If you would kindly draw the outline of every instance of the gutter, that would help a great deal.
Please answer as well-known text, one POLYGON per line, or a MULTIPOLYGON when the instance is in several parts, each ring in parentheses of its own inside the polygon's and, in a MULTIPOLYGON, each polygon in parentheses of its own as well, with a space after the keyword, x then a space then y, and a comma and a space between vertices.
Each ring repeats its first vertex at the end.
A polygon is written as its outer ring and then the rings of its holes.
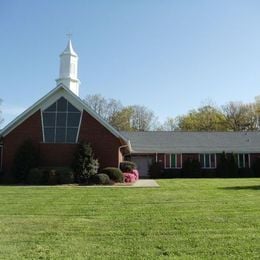
MULTIPOLYGON (((129 153, 125 154, 128 155, 130 155, 132 150, 131 147, 130 141, 128 140, 126 145, 123 145, 119 146, 118 151, 118 153, 121 153, 121 149, 127 147, 129 148, 129 153)), ((118 169, 120 166, 120 162, 118 162, 118 169)))

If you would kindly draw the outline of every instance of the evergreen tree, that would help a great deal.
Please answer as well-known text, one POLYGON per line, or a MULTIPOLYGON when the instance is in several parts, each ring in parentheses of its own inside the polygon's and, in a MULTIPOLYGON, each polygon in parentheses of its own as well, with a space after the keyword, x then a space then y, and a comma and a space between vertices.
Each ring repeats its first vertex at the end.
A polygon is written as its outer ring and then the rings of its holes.
POLYGON ((84 142, 80 142, 77 150, 74 157, 74 161, 72 166, 74 170, 75 174, 75 178, 76 182, 83 183, 89 182, 90 178, 95 175, 97 174, 99 166, 98 160, 94 158, 93 152, 91 146, 88 144, 84 142))
POLYGON ((13 172, 14 176, 18 182, 24 182, 26 179, 27 175, 31 169, 37 167, 39 162, 39 152, 37 148, 33 144, 32 140, 28 139, 19 147, 15 155, 13 166, 13 172))

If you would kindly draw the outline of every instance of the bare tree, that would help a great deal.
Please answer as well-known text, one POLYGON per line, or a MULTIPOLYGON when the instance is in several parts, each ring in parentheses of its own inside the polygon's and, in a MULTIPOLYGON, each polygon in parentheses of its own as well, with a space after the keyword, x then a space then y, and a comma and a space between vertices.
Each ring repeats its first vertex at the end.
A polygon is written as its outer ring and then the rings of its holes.
POLYGON ((225 115, 227 124, 229 129, 235 131, 252 130, 256 130, 257 128, 257 119, 256 104, 244 104, 241 102, 230 102, 228 103, 222 107, 224 114, 225 115))
POLYGON ((134 131, 147 131, 152 129, 153 127, 154 129, 154 122, 156 119, 154 114, 153 111, 150 110, 144 106, 143 106, 136 105, 128 107, 132 109, 131 126, 134 131))
POLYGON ((177 123, 176 119, 172 117, 168 117, 165 121, 158 129, 158 130, 165 131, 174 131, 177 127, 177 123))
POLYGON ((109 122, 110 122, 114 115, 123 109, 123 107, 120 101, 113 99, 107 99, 102 96, 103 95, 97 94, 93 94, 95 95, 89 95, 86 97, 84 101, 97 113, 104 119, 109 122))

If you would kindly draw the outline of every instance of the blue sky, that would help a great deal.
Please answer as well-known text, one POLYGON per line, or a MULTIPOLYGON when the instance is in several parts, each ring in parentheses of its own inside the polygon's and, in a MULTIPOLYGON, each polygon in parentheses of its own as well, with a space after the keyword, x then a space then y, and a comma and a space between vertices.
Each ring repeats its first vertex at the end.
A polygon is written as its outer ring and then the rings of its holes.
POLYGON ((2 109, 5 122, 1 127, 35 102, 53 88, 59 71, 59 55, 65 47, 67 42, 66 34, 71 31, 73 46, 79 56, 79 77, 81 81, 80 94, 83 99, 88 94, 98 93, 108 98, 120 99, 124 105, 137 104, 146 106, 154 111, 162 122, 166 117, 181 115, 199 106, 206 100, 211 99, 219 106, 231 101, 253 102, 255 96, 260 94, 260 1, 256 0, 168 0, 102 0, 49 1, 31 0, 0 0, 0 64, 1 86, 0 98, 3 99, 2 109))

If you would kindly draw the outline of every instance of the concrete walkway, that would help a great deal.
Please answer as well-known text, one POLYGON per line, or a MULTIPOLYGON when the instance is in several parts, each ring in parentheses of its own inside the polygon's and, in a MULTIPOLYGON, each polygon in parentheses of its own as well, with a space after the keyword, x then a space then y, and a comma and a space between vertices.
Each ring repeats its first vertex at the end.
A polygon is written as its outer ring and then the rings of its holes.
POLYGON ((137 181, 132 185, 130 186, 132 187, 160 187, 158 183, 155 180, 151 179, 142 179, 137 181))
POLYGON ((151 179, 141 179, 139 180, 138 180, 134 183, 117 183, 113 185, 80 185, 74 184, 54 185, 9 185, 6 186, 18 186, 24 188, 31 188, 35 187, 39 188, 51 188, 49 187, 55 188, 59 187, 64 188, 68 187, 73 188, 122 188, 156 188, 160 187, 158 183, 155 180, 151 179))

